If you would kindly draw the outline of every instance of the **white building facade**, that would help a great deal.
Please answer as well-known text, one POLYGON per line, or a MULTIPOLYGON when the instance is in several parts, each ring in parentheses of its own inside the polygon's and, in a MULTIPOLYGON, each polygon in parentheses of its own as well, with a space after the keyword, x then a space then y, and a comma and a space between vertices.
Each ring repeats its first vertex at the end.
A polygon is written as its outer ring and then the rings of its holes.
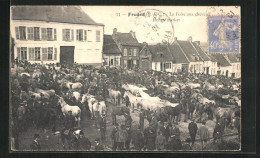
POLYGON ((58 22, 42 21, 22 19, 17 20, 12 19, 10 23, 11 37, 13 37, 15 42, 14 51, 14 58, 17 58, 21 60, 27 60, 32 63, 39 63, 43 64, 54 63, 68 63, 70 64, 75 62, 79 64, 100 65, 102 64, 102 57, 103 35, 104 25, 100 24, 84 24, 68 23, 58 22))

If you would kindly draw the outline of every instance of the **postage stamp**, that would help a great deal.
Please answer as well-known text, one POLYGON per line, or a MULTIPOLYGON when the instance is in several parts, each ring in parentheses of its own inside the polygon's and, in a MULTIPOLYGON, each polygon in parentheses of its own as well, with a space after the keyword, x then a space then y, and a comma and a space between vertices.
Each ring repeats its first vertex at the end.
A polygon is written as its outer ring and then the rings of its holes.
POLYGON ((208 29, 209 49, 209 53, 213 53, 220 52, 224 53, 225 52, 234 52, 238 53, 239 51, 239 17, 237 16, 212 16, 208 17, 208 29))

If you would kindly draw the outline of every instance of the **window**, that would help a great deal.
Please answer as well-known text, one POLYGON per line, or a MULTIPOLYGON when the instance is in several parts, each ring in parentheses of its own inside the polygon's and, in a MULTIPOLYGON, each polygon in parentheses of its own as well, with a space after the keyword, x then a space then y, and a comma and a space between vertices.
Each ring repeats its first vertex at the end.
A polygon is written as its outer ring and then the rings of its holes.
POLYGON ((19 26, 19 30, 20 34, 19 33, 20 37, 20 40, 26 40, 26 31, 25 27, 19 26))
POLYGON ((115 61, 116 65, 119 65, 119 62, 120 58, 118 57, 116 57, 115 61))
POLYGON ((48 47, 48 60, 53 60, 53 48, 52 47, 48 47))
POLYGON ((165 68, 167 69, 171 69, 171 63, 165 63, 165 68))
POLYGON ((21 60, 27 60, 27 47, 21 47, 21 60))
POLYGON ((114 65, 114 60, 112 59, 111 58, 110 65, 114 65))
POLYGON ((83 41, 84 39, 84 33, 83 35, 84 31, 82 29, 78 29, 77 32, 77 40, 79 41, 83 41))
POLYGON ((91 30, 87 30, 87 33, 88 37, 87 38, 88 42, 92 42, 94 38, 93 37, 93 31, 91 30))
POLYGON ((28 48, 29 52, 29 59, 30 61, 34 60, 34 48, 28 48))
POLYGON ((53 29, 51 28, 47 28, 47 40, 53 40, 53 29))
POLYGON ((34 31, 33 27, 29 27, 27 28, 28 36, 28 40, 34 40, 34 31))
POLYGON ((100 42, 100 31, 98 29, 96 32, 96 42, 100 42))
POLYGON ((132 53, 133 49, 130 49, 129 52, 129 56, 132 56, 132 53))
POLYGON ((20 38, 19 33, 20 35, 19 31, 19 27, 15 27, 16 37, 16 39, 20 39, 19 36, 20 38))
POLYGON ((127 50, 128 49, 124 48, 124 56, 127 56, 127 50))
MULTIPOLYGON (((137 49, 134 49, 133 56, 137 56, 137 49)), ((146 49, 146 51, 147 51, 147 50, 146 49)))
POLYGON ((47 60, 47 54, 48 48, 42 48, 42 60, 45 61, 47 60))
POLYGON ((47 29, 45 28, 41 28, 41 32, 42 40, 47 40, 47 29))
POLYGON ((65 40, 68 41, 69 41, 71 37, 70 34, 70 29, 66 29, 65 32, 65 40))
POLYGON ((35 50, 34 54, 35 52, 35 60, 40 60, 41 58, 40 54, 41 56, 40 52, 40 48, 38 47, 36 47, 35 50))
POLYGON ((40 40, 40 33, 39 32, 40 28, 38 27, 34 27, 34 40, 40 40))
MULTIPOLYGON (((64 29, 62 30, 63 32, 63 41, 73 41, 74 39, 74 30, 72 29, 64 29)), ((54 39, 55 41, 55 36, 56 32, 55 34, 56 30, 55 32, 56 28, 54 31, 54 39)))
POLYGON ((239 64, 237 64, 237 70, 239 70, 239 64))
POLYGON ((157 70, 157 63, 155 63, 155 70, 157 70))

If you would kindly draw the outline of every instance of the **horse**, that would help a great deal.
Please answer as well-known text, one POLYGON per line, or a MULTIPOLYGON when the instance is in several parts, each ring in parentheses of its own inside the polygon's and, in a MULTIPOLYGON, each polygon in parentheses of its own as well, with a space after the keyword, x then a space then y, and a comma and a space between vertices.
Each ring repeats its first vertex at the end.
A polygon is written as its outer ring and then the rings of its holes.
POLYGON ((34 113, 32 113, 32 118, 36 118, 35 119, 33 122, 35 122, 36 127, 39 128, 46 129, 51 127, 52 129, 56 127, 56 122, 58 119, 58 112, 55 108, 51 108, 49 107, 47 108, 41 108, 34 111, 34 113))
POLYGON ((181 105, 179 103, 178 105, 174 107, 171 106, 167 106, 163 107, 163 109, 168 115, 170 122, 174 123, 175 120, 177 125, 179 120, 180 122, 181 117, 180 117, 182 109, 183 109, 181 105))
POLYGON ((62 97, 59 97, 58 102, 61 106, 61 110, 64 116, 66 117, 68 115, 68 111, 72 111, 72 116, 74 116, 78 125, 79 128, 80 126, 80 122, 81 118, 80 120, 81 113, 81 109, 77 106, 72 106, 67 104, 62 97))
POLYGON ((203 88, 208 90, 209 91, 215 91, 216 90, 215 86, 214 86, 207 81, 203 82, 203 88))
POLYGON ((122 92, 111 89, 108 89, 109 93, 110 100, 111 99, 115 101, 113 102, 117 105, 120 104, 121 93, 122 92))
POLYGON ((190 103, 187 104, 187 109, 188 119, 192 119, 193 118, 193 114, 195 110, 196 104, 195 106, 195 101, 191 100, 190 103))
POLYGON ((130 111, 129 108, 128 108, 125 106, 110 106, 110 108, 112 119, 112 123, 113 125, 116 124, 117 120, 116 122, 116 116, 119 115, 120 116, 125 115, 126 112, 129 116, 130 115, 130 111))
POLYGON ((99 114, 99 116, 104 115, 106 115, 107 112, 106 107, 105 101, 95 101, 94 103, 89 106, 90 111, 91 113, 91 117, 94 118, 96 118, 99 114))

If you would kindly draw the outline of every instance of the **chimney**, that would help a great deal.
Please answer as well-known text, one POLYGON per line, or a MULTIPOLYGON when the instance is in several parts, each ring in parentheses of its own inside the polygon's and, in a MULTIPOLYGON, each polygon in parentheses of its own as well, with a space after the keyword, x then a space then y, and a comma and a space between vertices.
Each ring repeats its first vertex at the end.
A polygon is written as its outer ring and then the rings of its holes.
POLYGON ((143 45, 148 45, 147 42, 143 42, 143 45))
POLYGON ((192 37, 190 35, 187 40, 188 41, 192 42, 192 37))
POLYGON ((116 42, 117 36, 117 28, 114 28, 113 31, 112 37, 116 42))
POLYGON ((200 45, 200 41, 194 41, 194 43, 196 43, 199 47, 200 45))
POLYGON ((178 41, 177 40, 177 37, 174 37, 174 42, 178 41))
POLYGON ((135 32, 134 33, 131 29, 129 33, 131 33, 132 37, 136 39, 135 32))

